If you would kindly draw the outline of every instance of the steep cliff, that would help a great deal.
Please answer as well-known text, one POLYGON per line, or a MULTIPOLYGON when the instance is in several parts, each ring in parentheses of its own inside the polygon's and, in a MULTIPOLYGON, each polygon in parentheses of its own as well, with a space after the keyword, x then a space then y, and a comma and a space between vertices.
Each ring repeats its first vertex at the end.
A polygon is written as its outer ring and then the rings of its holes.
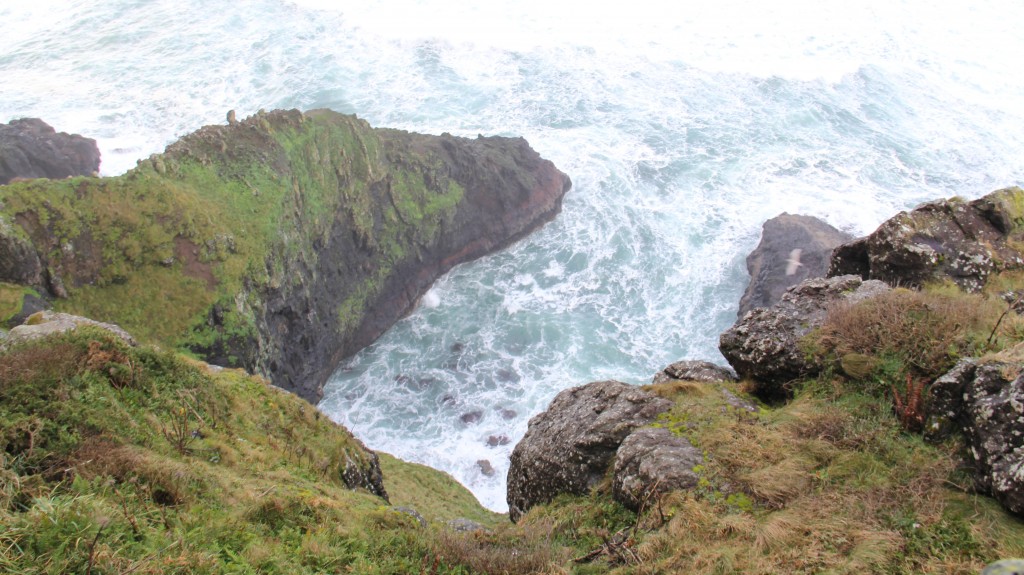
POLYGON ((54 307, 122 325, 143 339, 190 350, 214 364, 243 367, 268 376, 276 384, 314 402, 337 362, 369 343, 412 308, 433 281, 451 267, 509 244, 555 217, 571 181, 521 139, 422 135, 370 127, 365 121, 322 109, 304 114, 294 110, 263 113, 223 126, 207 126, 173 144, 122 177, 20 181, 0 189, 0 281, 32 287, 56 299, 54 307))

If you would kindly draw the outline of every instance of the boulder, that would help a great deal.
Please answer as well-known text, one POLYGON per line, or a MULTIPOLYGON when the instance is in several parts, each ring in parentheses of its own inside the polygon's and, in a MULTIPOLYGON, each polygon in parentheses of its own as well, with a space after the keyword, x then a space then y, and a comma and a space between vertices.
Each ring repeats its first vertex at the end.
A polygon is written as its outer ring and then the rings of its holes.
POLYGON ((788 288, 810 278, 824 277, 828 269, 834 248, 853 239, 852 235, 841 231, 816 217, 784 213, 764 223, 760 243, 746 258, 747 269, 751 277, 750 282, 739 303, 738 317, 757 307, 768 307, 777 302, 788 288))
POLYGON ((927 203, 909 212, 902 212, 885 222, 872 234, 835 248, 828 272, 830 277, 855 273, 865 279, 877 279, 893 285, 918 286, 930 281, 949 279, 966 291, 975 292, 982 288, 990 274, 1004 270, 1024 268, 1024 256, 1016 247, 1024 235, 1024 191, 1017 186, 993 192, 977 200, 966 202, 957 198, 927 203))
POLYGON ((673 380, 705 382, 736 381, 736 374, 731 369, 704 361, 685 360, 671 364, 654 376, 652 383, 657 384, 673 380))
POLYGON ((676 490, 693 488, 700 480, 696 468, 704 463, 702 453, 687 440, 664 428, 641 428, 628 435, 619 447, 615 459, 613 483, 613 496, 623 505, 635 511, 646 505, 661 494, 676 490))
POLYGON ((935 382, 929 390, 930 410, 926 426, 926 436, 932 440, 942 439, 957 429, 961 429, 965 439, 968 455, 973 464, 975 486, 981 491, 990 494, 1008 510, 1019 515, 1024 515, 1024 365, 1014 362, 965 360, 935 382))
POLYGON ((9 124, 0 124, 0 186, 16 178, 47 178, 56 179, 80 175, 90 175, 99 170, 100 154, 95 140, 78 135, 57 132, 50 126, 38 118, 13 119, 9 124))
POLYGON ((720 336, 719 350, 741 378, 752 380, 752 393, 765 400, 776 400, 788 397, 791 393, 787 386, 791 381, 817 373, 823 367, 801 348, 801 338, 823 323, 829 307, 839 301, 856 302, 871 298, 892 289, 876 279, 865 281, 854 274, 839 277, 809 279, 789 289, 778 303, 769 308, 755 308, 720 336))
POLYGON ((512 452, 508 480, 507 498, 511 521, 516 522, 532 506, 549 501, 560 493, 583 494, 602 480, 612 459, 623 440, 635 429, 651 422, 661 413, 671 408, 672 403, 640 389, 617 381, 601 381, 566 390, 558 394, 547 409, 530 420, 527 432, 512 452))
POLYGON ((95 321, 90 319, 69 314, 49 311, 42 311, 30 316, 25 324, 15 327, 9 331, 5 345, 12 345, 58 333, 74 330, 82 326, 92 326, 107 330, 131 346, 136 346, 137 342, 133 337, 117 325, 95 321))

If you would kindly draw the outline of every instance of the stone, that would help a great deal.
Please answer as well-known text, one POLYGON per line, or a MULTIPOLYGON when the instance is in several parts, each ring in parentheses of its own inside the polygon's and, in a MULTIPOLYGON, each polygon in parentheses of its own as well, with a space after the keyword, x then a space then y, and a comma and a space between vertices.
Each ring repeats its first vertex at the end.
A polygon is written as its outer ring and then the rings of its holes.
POLYGON ((779 302, 768 308, 755 308, 720 335, 719 350, 740 377, 751 380, 753 394, 763 400, 771 401, 788 398, 792 393, 788 386, 792 381, 818 373, 824 367, 801 348, 800 339, 824 322, 829 306, 841 301, 852 303, 865 300, 890 290, 889 286, 877 280, 864 280, 857 275, 810 279, 788 289, 779 302))
POLYGON ((423 516, 416 510, 412 508, 404 506, 392 506, 390 510, 407 515, 413 518, 420 527, 427 527, 427 522, 423 516))
POLYGON ((649 424, 660 414, 671 408, 672 402, 656 396, 639 388, 615 381, 600 381, 563 391, 557 395, 547 409, 530 420, 526 434, 513 450, 508 475, 507 501, 511 520, 516 523, 526 511, 535 505, 547 502, 561 493, 583 494, 602 480, 621 442, 636 428, 649 424))
POLYGON ((83 326, 94 326, 108 331, 129 345, 137 346, 136 340, 124 330, 115 324, 105 323, 74 315, 50 311, 39 312, 30 316, 25 323, 10 330, 5 345, 11 345, 77 329, 83 326))
POLYGON ((639 511, 642 506, 649 505, 660 495, 671 491, 693 488, 699 482, 698 466, 703 465, 704 461, 701 451, 693 446, 687 439, 677 436, 666 428, 643 428, 635 431, 625 438, 616 452, 613 481, 613 495, 615 499, 631 510, 639 511))
POLYGON ((732 370, 706 361, 694 361, 688 360, 674 363, 668 366, 654 376, 652 383, 657 384, 673 380, 708 382, 737 381, 736 373, 732 370))
POLYGON ((483 413, 480 409, 464 413, 460 416, 460 420, 463 424, 468 425, 473 425, 480 422, 483 417, 483 413))
POLYGON ((17 178, 45 178, 58 179, 72 176, 91 175, 98 171, 100 163, 100 153, 95 140, 78 135, 60 133, 39 118, 24 118, 13 120, 7 124, 0 124, 0 185, 6 184, 17 178))
POLYGON ((470 533, 479 532, 486 532, 487 530, 481 523, 464 518, 457 518, 451 520, 446 523, 447 527, 452 530, 458 532, 470 533))
POLYGON ((909 212, 902 212, 885 222, 871 234, 835 248, 827 276, 855 274, 865 279, 878 279, 895 286, 916 287, 930 281, 950 280, 966 291, 977 292, 983 287, 989 275, 999 271, 1024 268, 1024 255, 1013 244, 1019 240, 1024 224, 1024 191, 1017 186, 993 192, 977 200, 966 202, 957 198, 926 203, 909 212))
POLYGON ((757 307, 769 307, 778 301, 786 289, 810 278, 824 277, 828 270, 834 248, 853 239, 852 235, 837 229, 822 220, 811 216, 784 213, 764 222, 760 244, 746 257, 746 265, 751 279, 739 303, 738 317, 757 307))
POLYGON ((476 463, 482 474, 486 477, 491 477, 495 475, 496 471, 492 465, 489 460, 483 459, 476 462, 476 463))
POLYGON ((501 446, 509 444, 511 440, 508 436, 504 435, 489 435, 485 443, 490 447, 494 447, 501 446))

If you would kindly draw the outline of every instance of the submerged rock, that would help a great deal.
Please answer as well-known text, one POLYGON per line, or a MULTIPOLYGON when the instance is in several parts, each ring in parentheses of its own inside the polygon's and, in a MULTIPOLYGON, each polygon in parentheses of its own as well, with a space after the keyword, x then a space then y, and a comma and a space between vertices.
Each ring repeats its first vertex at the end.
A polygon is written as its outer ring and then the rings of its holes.
POLYGON ((685 439, 664 428, 643 428, 635 431, 626 437, 618 449, 615 458, 613 485, 614 498, 625 506, 635 511, 654 502, 659 495, 675 490, 693 488, 699 481, 698 467, 704 463, 703 454, 685 439))
POLYGON ((508 475, 507 501, 511 520, 515 523, 532 506, 549 501, 560 493, 585 493, 602 479, 620 444, 633 430, 651 422, 661 413, 671 408, 672 403, 640 389, 617 381, 601 381, 566 390, 558 394, 547 409, 530 420, 527 433, 513 450, 508 475))
POLYGON ((1024 228, 1024 191, 1019 186, 996 191, 974 201, 966 202, 957 198, 927 203, 909 212, 903 212, 885 222, 872 234, 836 248, 829 270, 828 276, 855 274, 865 279, 877 279, 893 285, 919 286, 929 281, 949 279, 966 291, 975 292, 981 289, 990 274, 1003 270, 1024 268, 1024 256, 1014 242, 1019 242, 1024 228))
POLYGON ((59 179, 71 176, 90 175, 98 171, 100 163, 100 153, 95 140, 75 134, 60 133, 39 118, 25 118, 14 120, 7 124, 0 124, 0 186, 16 178, 46 178, 59 179))
POLYGON ((778 303, 769 308, 755 308, 720 336, 719 350, 740 377, 752 380, 752 393, 765 400, 783 399, 790 395, 788 384, 796 379, 816 374, 823 367, 801 348, 801 338, 823 323, 829 306, 839 301, 858 302, 891 290, 885 283, 874 280, 865 281, 854 275, 807 280, 787 290, 778 303))
POLYGON ((746 257, 746 264, 751 280, 740 301, 738 315, 741 319, 746 312, 758 307, 769 307, 778 301, 786 289, 810 278, 824 277, 828 269, 834 248, 853 239, 852 235, 841 231, 816 217, 784 213, 764 222, 760 244, 746 257))

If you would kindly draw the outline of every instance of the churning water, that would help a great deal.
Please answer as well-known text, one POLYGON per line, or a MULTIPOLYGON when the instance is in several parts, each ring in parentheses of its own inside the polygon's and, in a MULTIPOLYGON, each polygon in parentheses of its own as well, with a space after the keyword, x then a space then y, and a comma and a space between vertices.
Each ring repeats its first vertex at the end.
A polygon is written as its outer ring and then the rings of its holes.
POLYGON ((434 285, 418 310, 338 369, 320 407, 373 447, 451 472, 491 508, 503 510, 508 454, 533 416, 561 389, 606 377, 641 384, 667 363, 685 358, 720 361, 716 336, 733 322, 746 277, 743 258, 756 244, 763 221, 783 211, 815 215, 857 234, 865 233, 897 211, 940 196, 975 197, 1000 187, 1024 183, 1024 34, 1024 5, 1017 0, 935 3, 924 0, 814 0, 602 3, 550 0, 480 2, 440 0, 362 1, 37 0, 0 6, 0 122, 23 116, 40 116, 59 129, 95 137, 104 155, 103 174, 117 174, 199 125, 222 122, 228 108, 247 116, 260 108, 329 108, 357 114, 374 124, 430 133, 521 135, 574 179, 560 218, 508 250, 458 268, 434 285))

